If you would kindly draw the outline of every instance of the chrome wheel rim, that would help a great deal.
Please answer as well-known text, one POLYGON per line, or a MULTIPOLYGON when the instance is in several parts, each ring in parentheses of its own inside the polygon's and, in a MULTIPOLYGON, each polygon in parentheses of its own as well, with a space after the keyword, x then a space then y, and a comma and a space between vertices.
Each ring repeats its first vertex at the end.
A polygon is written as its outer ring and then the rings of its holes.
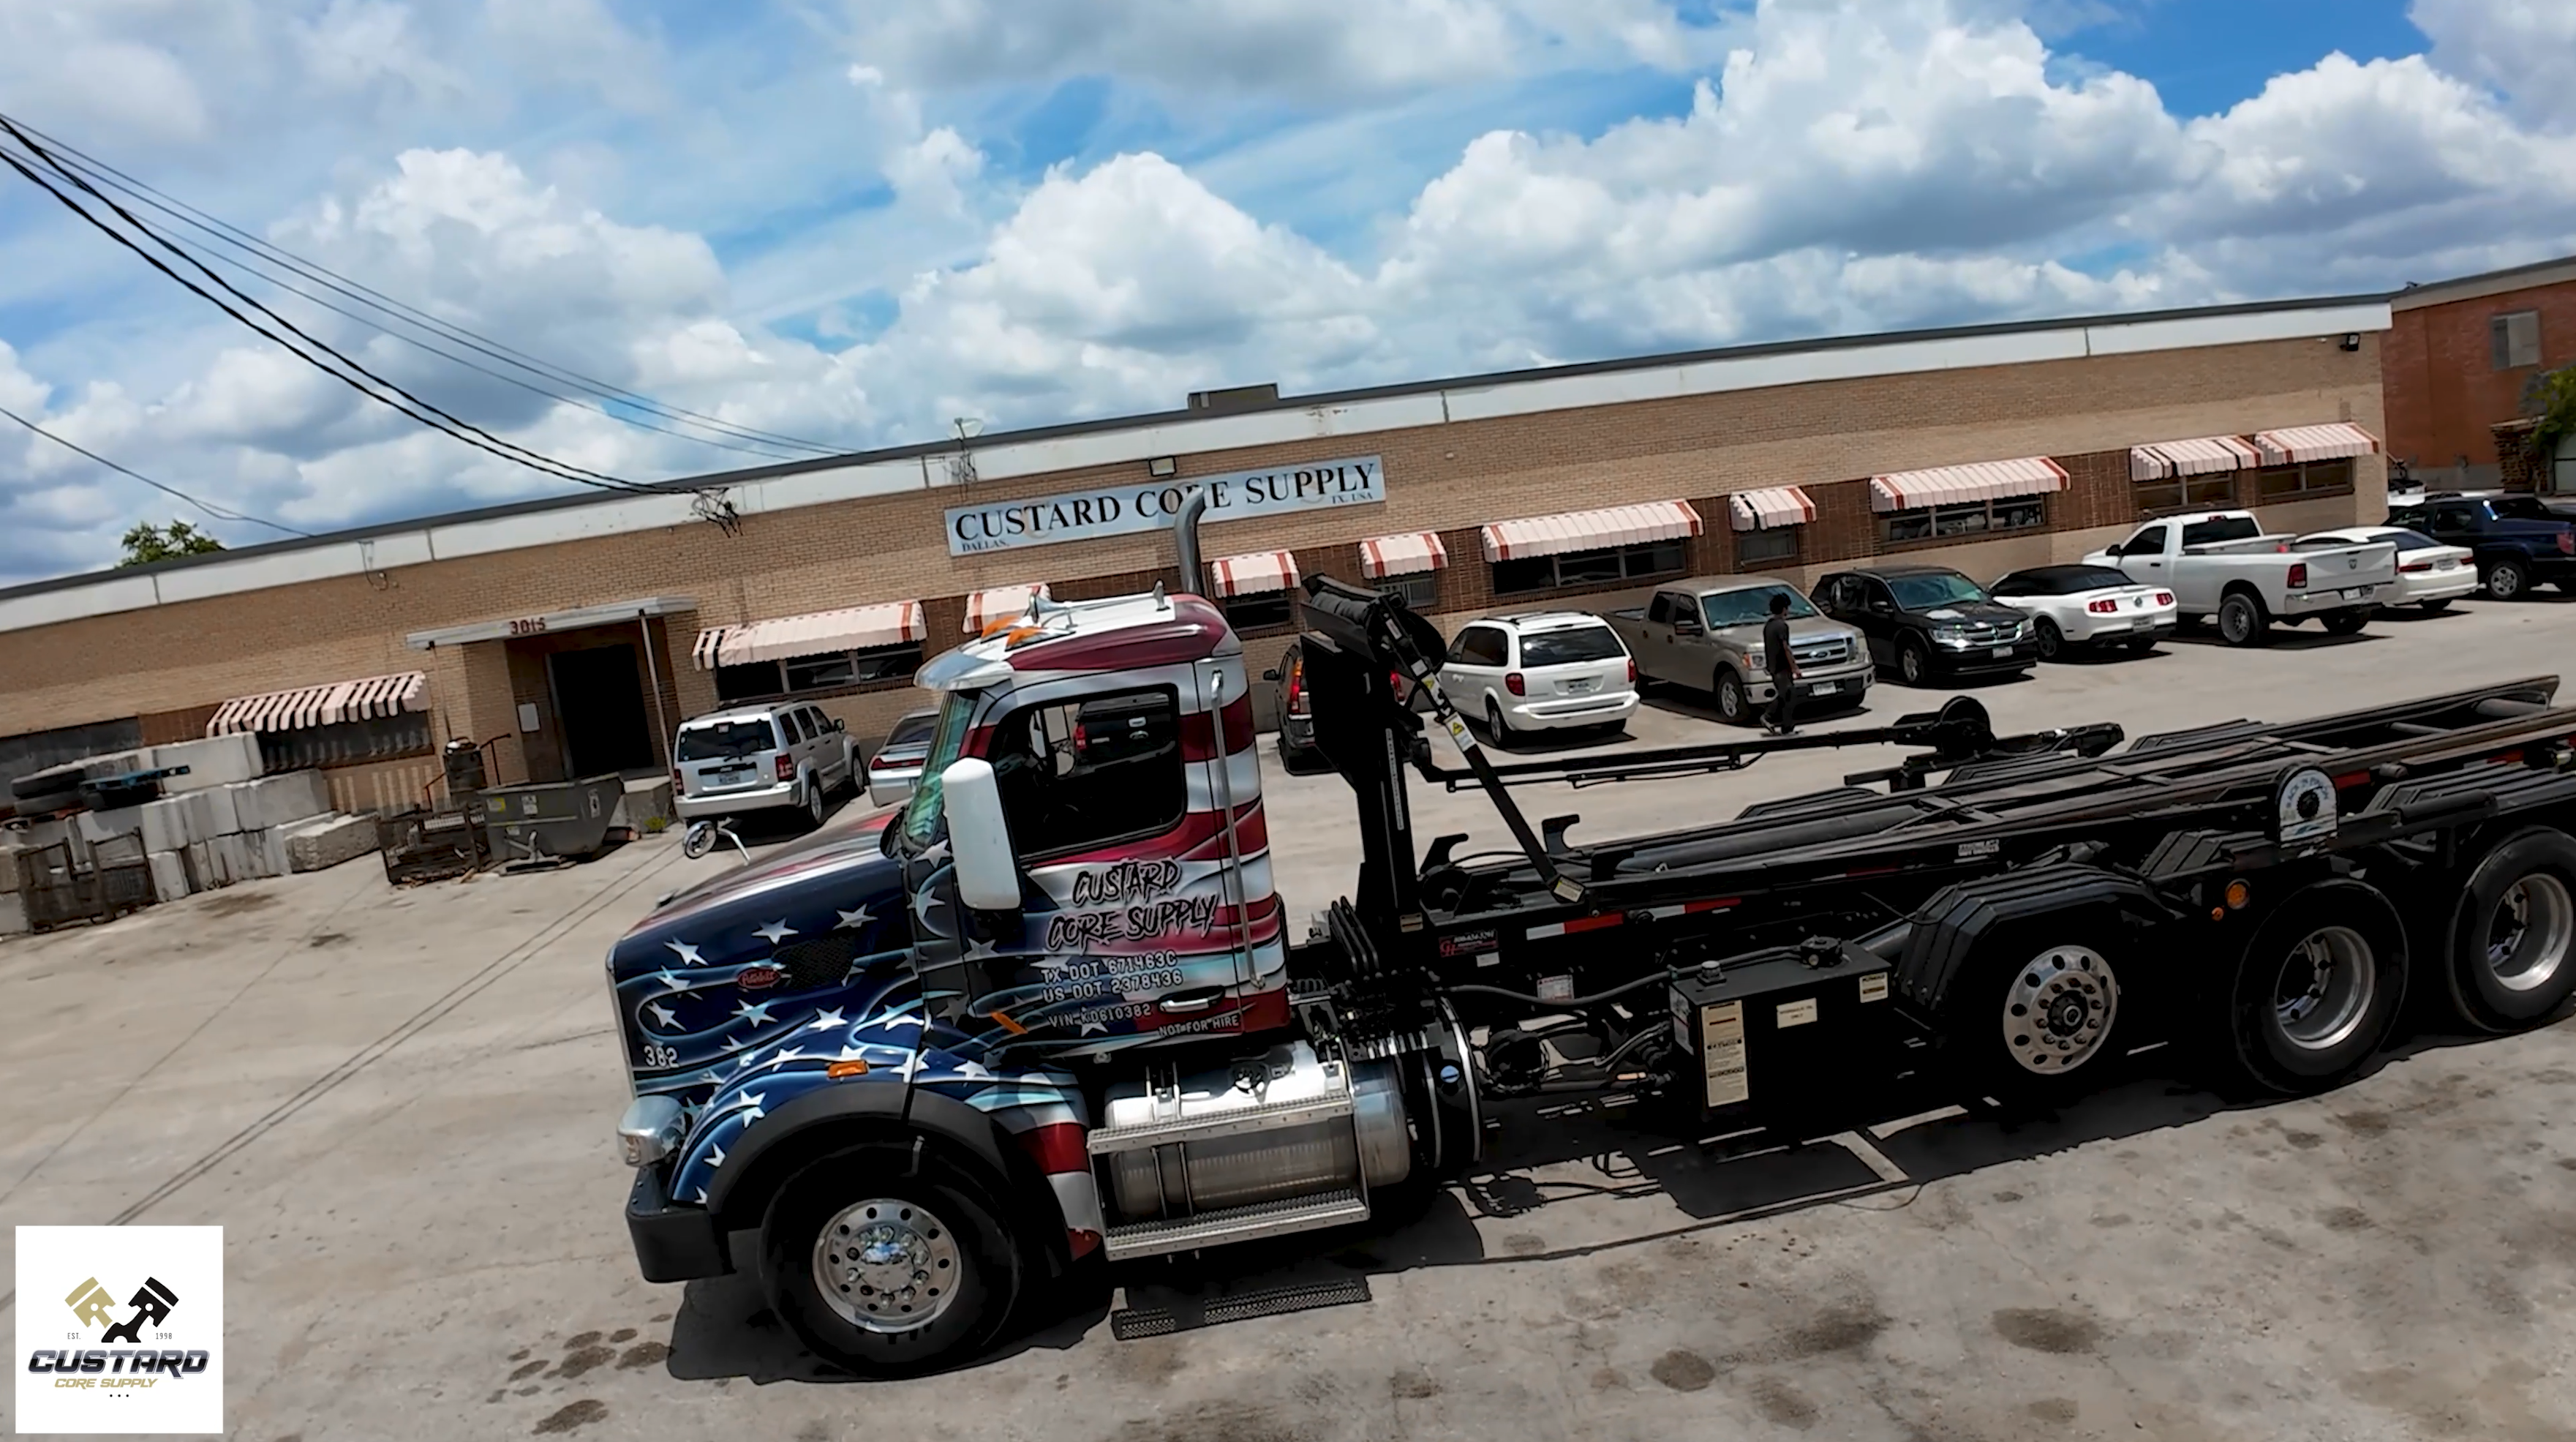
POLYGON ((2530 991, 2548 984, 2566 963, 2571 949, 2576 949, 2576 901, 2559 877, 2537 871, 2520 879, 2501 897, 2489 922, 2485 962, 2498 983, 2512 992, 2530 991))
POLYGON ((1923 653, 1919 648, 1908 647, 1900 655, 1900 668, 1905 679, 1910 683, 1918 683, 1922 678, 1927 668, 1923 653))
POLYGON ((2103 1050, 2115 1022, 2119 999, 2118 982, 2106 958, 2088 947, 2068 946, 2042 950, 2021 967, 2004 996, 2000 1019, 2007 1052, 2024 1071, 2039 1075, 2058 1075, 2079 1068, 2103 1050))
POLYGON ((1731 674, 1720 679, 1718 690, 1718 704, 1721 715, 1729 720, 1740 719, 1746 710, 1746 697, 1741 685, 1731 674))
POLYGON ((2331 926, 2315 930, 2289 950, 2276 981, 2273 1001, 2277 1026, 2288 1044, 2306 1051, 2327 1051, 2350 1039, 2368 1016, 2377 991, 2376 957, 2369 943, 2349 927, 2331 926))
POLYGON ((844 1208, 826 1222, 815 1243, 812 1261, 814 1282, 825 1302, 844 1320, 865 1331, 885 1334, 910 1332, 935 1320, 951 1306, 963 1267, 955 1233, 939 1217, 917 1203, 877 1197, 844 1208))

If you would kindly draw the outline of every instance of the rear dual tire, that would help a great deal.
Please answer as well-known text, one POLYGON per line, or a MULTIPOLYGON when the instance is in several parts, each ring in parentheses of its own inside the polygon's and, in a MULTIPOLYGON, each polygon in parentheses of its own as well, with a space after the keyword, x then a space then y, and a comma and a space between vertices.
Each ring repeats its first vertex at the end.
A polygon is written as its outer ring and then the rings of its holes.
POLYGON ((2498 1035, 2542 1024, 2563 1010, 2576 990, 2576 839, 2551 828, 2531 828, 2506 838, 2485 854, 2466 876, 2446 934, 2444 982, 2451 1011, 2460 1022, 2477 1031, 2498 1035))
POLYGON ((2361 882, 2337 879, 2313 883, 2292 895, 2260 922, 2240 957, 2225 997, 2224 1056, 2235 1076, 2266 1092, 2297 1096, 2331 1089, 2356 1075, 2378 1051, 2396 1020, 2405 995, 2408 951, 2404 926, 2397 910, 2379 890, 2361 882))

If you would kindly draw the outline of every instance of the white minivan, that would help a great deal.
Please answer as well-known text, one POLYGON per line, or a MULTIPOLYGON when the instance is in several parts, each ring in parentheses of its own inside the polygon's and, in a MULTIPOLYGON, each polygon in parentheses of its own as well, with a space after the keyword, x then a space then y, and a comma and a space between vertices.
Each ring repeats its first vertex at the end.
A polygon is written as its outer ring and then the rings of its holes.
POLYGON ((1460 630, 1440 670, 1441 685, 1462 714, 1484 722, 1496 745, 1508 747, 1518 733, 1546 730, 1622 727, 1639 704, 1636 665, 1620 636, 1600 616, 1577 612, 1548 612, 1479 619, 1460 630))

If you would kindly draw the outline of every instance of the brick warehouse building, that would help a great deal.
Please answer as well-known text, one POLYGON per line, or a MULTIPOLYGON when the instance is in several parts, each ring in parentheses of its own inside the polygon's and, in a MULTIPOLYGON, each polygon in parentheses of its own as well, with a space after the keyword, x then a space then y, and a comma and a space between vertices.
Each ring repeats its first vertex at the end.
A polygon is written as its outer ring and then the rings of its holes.
POLYGON ((2388 455, 2407 464, 2416 478, 2438 485, 2493 486, 2502 478, 2496 427, 2520 419, 2526 390, 2538 375, 2576 362, 2576 256, 2408 288, 2391 297, 2392 327, 2384 343, 2388 455))
POLYGON ((1290 635, 1289 579, 1316 572, 1396 586, 1450 627, 1490 609, 1624 604, 1660 578, 1754 570, 1808 583, 1822 568, 1875 556, 1950 563, 1981 579, 2099 547, 2144 516, 2187 507, 2252 505, 2283 531, 2377 519, 2384 499, 2380 338, 2391 322, 2384 300, 2344 298, 1745 347, 1293 398, 1258 390, 1193 397, 1190 410, 1024 431, 709 477, 652 496, 575 495, 0 590, 0 773, 19 775, 56 757, 232 730, 255 730, 275 761, 328 766, 343 809, 416 805, 435 776, 435 741, 490 741, 501 782, 659 767, 675 723, 731 699, 792 692, 871 740, 918 700, 909 673, 1041 584, 1068 601, 1177 583, 1163 509, 1194 481, 1221 488, 1202 535, 1211 584, 1264 667, 1290 635), (719 492, 741 517, 731 533, 697 516, 700 488, 719 492))

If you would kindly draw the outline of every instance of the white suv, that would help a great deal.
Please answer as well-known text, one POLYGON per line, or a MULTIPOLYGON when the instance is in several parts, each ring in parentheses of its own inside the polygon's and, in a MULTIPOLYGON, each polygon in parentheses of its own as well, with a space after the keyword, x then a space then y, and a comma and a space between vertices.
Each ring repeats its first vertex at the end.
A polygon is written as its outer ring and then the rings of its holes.
POLYGON ((780 808, 799 809, 816 826, 825 818, 827 794, 855 780, 854 749, 840 722, 807 703, 773 702, 727 708, 682 723, 674 752, 674 803, 679 816, 688 820, 780 808))
POLYGON ((1517 733, 1541 730, 1622 727, 1638 705, 1637 668, 1623 641, 1601 617, 1580 612, 1548 612, 1479 619, 1460 630, 1441 668, 1441 684, 1464 715, 1483 721, 1498 746, 1509 746, 1517 733))

